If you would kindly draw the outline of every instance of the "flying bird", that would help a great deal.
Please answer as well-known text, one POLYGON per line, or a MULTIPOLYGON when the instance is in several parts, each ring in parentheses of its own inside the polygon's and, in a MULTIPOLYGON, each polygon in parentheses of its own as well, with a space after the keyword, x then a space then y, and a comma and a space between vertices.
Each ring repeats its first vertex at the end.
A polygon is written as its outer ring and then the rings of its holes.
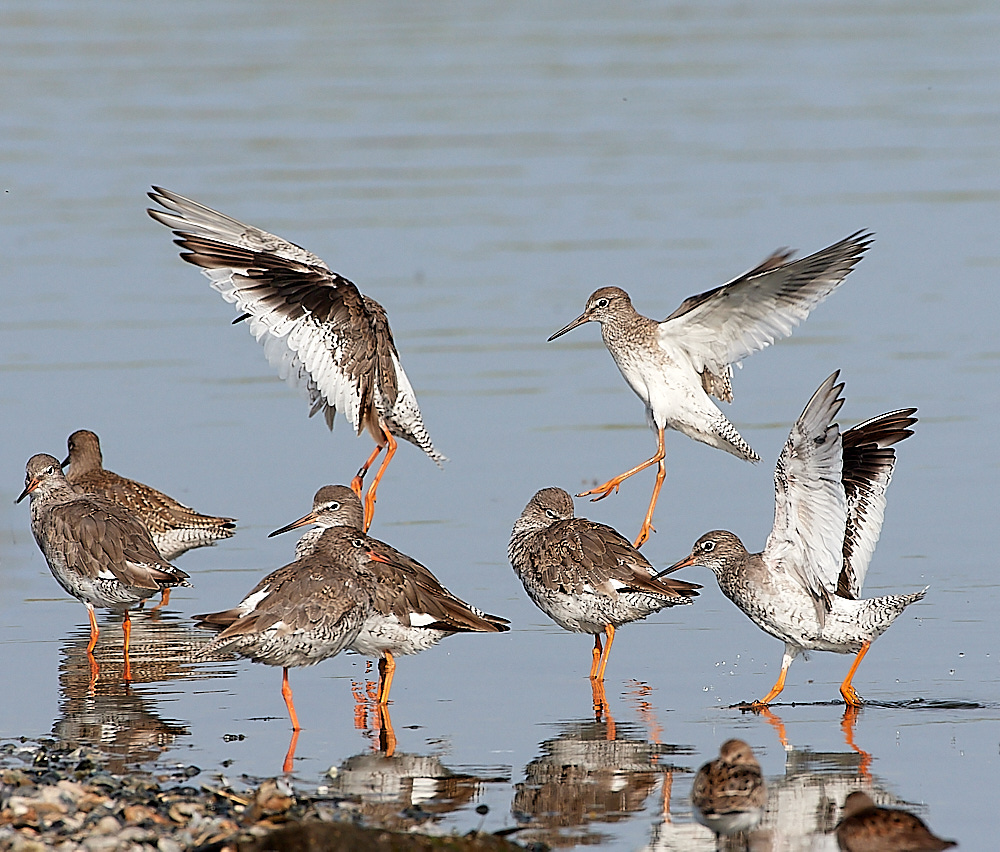
POLYGON ((686 299, 669 317, 659 322, 637 313, 627 293, 618 287, 602 287, 589 296, 584 313, 549 337, 550 342, 585 322, 600 322, 602 338, 628 384, 645 404, 647 422, 657 435, 658 449, 651 458, 610 480, 576 496, 596 495, 595 502, 616 491, 625 479, 655 464, 658 468, 653 494, 635 545, 639 548, 649 537, 655 505, 666 474, 664 431, 672 428, 696 440, 754 463, 760 459, 710 397, 732 402, 732 366, 749 355, 792 333, 793 329, 846 278, 872 242, 872 233, 861 231, 809 256, 793 261, 789 250, 778 250, 753 269, 719 287, 686 299))
POLYGON ((401 364, 384 308, 312 253, 280 237, 241 222, 176 193, 155 186, 148 196, 165 209, 148 209, 149 216, 173 230, 182 259, 201 268, 217 292, 241 312, 236 321, 247 320, 250 333, 263 345, 268 361, 291 386, 306 390, 311 407, 310 417, 320 411, 331 429, 338 409, 358 433, 367 430, 377 445, 352 482, 352 487, 360 497, 365 476, 384 448, 384 457, 365 496, 365 529, 371 525, 378 485, 402 438, 421 448, 439 467, 446 458, 435 449, 423 421, 415 394, 401 364))

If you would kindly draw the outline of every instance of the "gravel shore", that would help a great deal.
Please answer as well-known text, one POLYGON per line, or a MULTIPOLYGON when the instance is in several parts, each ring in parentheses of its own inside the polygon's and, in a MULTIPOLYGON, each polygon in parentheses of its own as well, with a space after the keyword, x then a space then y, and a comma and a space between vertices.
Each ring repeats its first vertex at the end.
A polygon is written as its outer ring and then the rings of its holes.
POLYGON ((427 835, 427 814, 398 814, 392 831, 382 827, 362 825, 359 809, 351 800, 331 795, 322 788, 307 794, 297 793, 286 779, 243 780, 245 785, 235 789, 225 777, 217 774, 212 782, 200 779, 201 770, 194 766, 159 767, 122 774, 108 772, 106 755, 86 747, 68 747, 48 739, 19 739, 0 742, 0 850, 27 852, 46 850, 97 852, 180 852, 193 849, 202 852, 317 849, 432 850, 525 850, 500 836, 472 832, 464 835, 427 835))

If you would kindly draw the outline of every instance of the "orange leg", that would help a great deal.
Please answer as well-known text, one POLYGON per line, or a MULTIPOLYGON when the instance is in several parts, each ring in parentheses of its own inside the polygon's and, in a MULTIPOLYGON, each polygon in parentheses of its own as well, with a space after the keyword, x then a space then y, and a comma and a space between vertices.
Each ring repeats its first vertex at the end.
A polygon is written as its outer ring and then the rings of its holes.
POLYGON ((605 735, 607 740, 614 740, 616 735, 615 723, 610 713, 610 708, 606 696, 605 687, 603 681, 595 679, 591 681, 592 689, 592 697, 594 714, 597 722, 605 721, 606 725, 606 733, 605 735))
POLYGON ((603 649, 599 632, 595 636, 595 642, 593 650, 593 656, 592 665, 589 676, 591 680, 595 680, 603 649))
POLYGON ((129 651, 131 631, 131 622, 129 613, 126 609, 123 619, 124 649, 124 664, 123 677, 126 682, 132 681, 131 675, 129 651))
POLYGON ((354 725, 357 730, 364 730, 368 727, 367 712, 368 705, 366 696, 362 692, 362 686, 360 682, 352 681, 352 694, 355 700, 354 715, 354 725))
POLYGON ((662 813, 664 823, 671 823, 670 810, 671 796, 672 792, 673 770, 671 769, 666 771, 663 778, 662 813))
POLYGON ((865 642, 859 651, 845 679, 840 687, 840 693, 849 707, 862 707, 864 702, 853 687, 852 682, 853 677, 859 665, 870 647, 871 642, 865 642))
POLYGON ((387 429, 383 428, 383 434, 386 439, 386 453, 372 483, 365 496, 364 503, 364 531, 367 532, 373 519, 376 499, 376 493, 379 483, 396 451, 397 443, 387 429))
POLYGON ((782 692, 784 687, 788 669, 798 652, 796 650, 795 654, 790 653, 786 644, 786 651, 783 657, 781 671, 777 681, 766 696, 762 699, 754 701, 751 706, 753 709, 759 709, 766 706, 770 703, 782 692))
POLYGON ((379 672, 381 683, 381 687, 378 694, 377 703, 384 708, 388 703, 388 698, 396 666, 394 659, 391 653, 386 650, 384 658, 379 661, 379 672))
POLYGON ((301 730, 294 707, 292 691, 288 679, 288 668, 283 666, 282 694, 286 704, 292 725, 293 731, 297 731, 301 730))
POLYGON ((160 602, 150 609, 151 612, 158 610, 164 606, 168 605, 170 597, 171 589, 167 587, 162 590, 160 602))
POLYGON ((762 715, 775 731, 783 747, 786 751, 790 751, 792 747, 787 737, 786 730, 782 719, 769 710, 766 706, 761 706, 754 711, 762 715))
POLYGON ((661 428, 658 432, 658 450, 654 456, 620 475, 599 486, 582 493, 575 495, 579 497, 591 496, 595 494, 599 495, 591 501, 596 502, 607 496, 613 491, 617 492, 618 488, 624 480, 654 464, 662 462, 665 457, 664 440, 664 433, 661 428))
POLYGON ((370 456, 351 482, 351 488, 359 499, 362 497, 363 481, 368 471, 384 447, 384 443, 377 443, 375 448, 370 456))
POLYGON ((378 708, 378 714, 380 718, 381 726, 379 737, 379 747, 386 757, 392 757, 394 753, 397 743, 387 705, 381 704, 378 708))
POLYGON ((861 756, 861 761, 859 765, 859 773, 866 782, 871 783, 872 779, 870 769, 872 758, 871 754, 859 748, 856 744, 854 738, 854 728, 860 709, 855 706, 848 705, 845 710, 841 725, 842 730, 845 736, 845 741, 848 747, 861 756))
POLYGON ((99 632, 93 607, 88 605, 88 612, 91 630, 91 635, 89 643, 87 647, 87 653, 91 655, 98 640, 99 632))
POLYGON ((596 678, 596 679, 603 682, 605 670, 615 634, 615 628, 610 624, 605 625, 606 642, 601 659, 596 678))
POLYGON ((286 774, 292 773, 295 753, 300 732, 297 726, 293 731, 289 746, 284 759, 282 771, 286 774))
POLYGON ((654 511, 666 474, 664 436, 664 430, 660 429, 658 433, 658 453, 652 458, 658 462, 658 468, 653 492, 649 506, 641 528, 634 543, 634 547, 638 548, 648 539, 650 532, 655 531, 652 521, 654 511))

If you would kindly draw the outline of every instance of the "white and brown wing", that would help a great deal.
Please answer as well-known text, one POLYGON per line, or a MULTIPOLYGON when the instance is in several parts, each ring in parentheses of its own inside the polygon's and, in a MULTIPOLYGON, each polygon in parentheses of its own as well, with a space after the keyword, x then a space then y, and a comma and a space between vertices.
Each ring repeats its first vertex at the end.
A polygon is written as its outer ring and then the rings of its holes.
POLYGON ((914 407, 880 415, 851 428, 842 434, 843 452, 843 480, 848 510, 843 552, 843 564, 837 586, 837 594, 855 600, 860 594, 871 558, 880 535, 886 501, 886 491, 890 482, 896 459, 893 445, 913 434, 912 426, 916 423, 914 407))
POLYGON ((378 561, 370 561, 367 566, 376 579, 372 594, 373 609, 383 616, 395 615, 402 625, 455 632, 507 632, 509 620, 485 613, 463 601, 442 585, 430 570, 412 558, 383 542, 369 538, 374 555, 378 555, 378 561))
POLYGON ((157 187, 148 195, 168 210, 148 209, 149 215, 174 231, 183 259, 203 269, 215 289, 249 319, 249 330, 264 347, 268 361, 289 384, 306 390, 314 413, 322 410, 331 429, 336 410, 344 414, 358 433, 374 422, 374 387, 393 404, 396 394, 394 374, 386 368, 395 352, 386 322, 374 323, 369 309, 373 301, 365 298, 351 281, 331 271, 321 259, 284 239, 242 223, 177 194, 157 187))
POLYGON ((731 402, 731 365, 782 338, 789 336, 798 324, 846 278, 872 242, 872 233, 859 231, 844 239, 803 259, 789 261, 791 253, 785 250, 777 251, 754 268, 722 286, 688 298, 660 324, 660 333, 675 345, 684 346, 702 378, 705 391, 731 402))
POLYGON ((804 587, 815 599, 828 605, 830 596, 835 593, 843 561, 843 549, 848 508, 842 478, 842 442, 839 428, 833 421, 845 401, 840 395, 845 385, 837 382, 838 370, 825 380, 814 394, 791 430, 775 468, 775 520, 762 555, 767 565, 780 565, 798 577, 804 587))

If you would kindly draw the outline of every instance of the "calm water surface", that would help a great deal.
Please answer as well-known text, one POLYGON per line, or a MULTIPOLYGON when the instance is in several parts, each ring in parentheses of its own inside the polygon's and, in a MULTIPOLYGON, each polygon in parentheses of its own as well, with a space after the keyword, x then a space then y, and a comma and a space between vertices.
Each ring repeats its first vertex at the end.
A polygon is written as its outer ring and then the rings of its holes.
MULTIPOLYGON (((966 849, 989 848, 1000 735, 995 529, 999 350, 997 341, 1000 202, 1000 13, 992 3, 648 4, 626 10, 593 2, 517 8, 502 4, 65 3, 10 0, 0 10, 3 315, 0 319, 0 667, 7 694, 0 704, 0 737, 53 734, 103 745, 120 769, 158 759, 251 778, 277 774, 290 737, 276 670, 228 660, 192 662, 200 636, 188 616, 233 604, 262 575, 291 559, 294 540, 265 534, 305 513, 318 486, 349 479, 371 448, 341 423, 331 436, 269 368, 258 346, 144 210, 149 184, 169 187, 309 247, 385 305, 435 443, 452 459, 443 473, 406 445, 383 482, 373 533, 425 562, 457 593, 514 622, 509 635, 458 637, 399 665, 390 709, 399 749, 391 762, 376 754, 382 720, 355 714, 351 683, 364 684, 364 660, 346 656, 291 675, 303 730, 294 773, 300 784, 355 795, 373 821, 390 824, 413 802, 448 829, 476 827, 475 805, 488 804, 487 831, 524 822, 524 836, 562 846, 712 848, 710 834, 691 822, 691 775, 731 735, 751 742, 773 790, 767 822, 775 849, 809 849, 851 789, 868 783, 882 801, 907 803, 966 849), (920 407, 918 433, 902 447, 868 594, 932 588, 871 650, 854 683, 871 704, 846 723, 836 690, 850 659, 825 653, 795 664, 771 719, 727 707, 763 694, 776 677, 782 649, 723 598, 709 574, 697 606, 668 611, 620 631, 607 673, 611 720, 591 716, 589 638, 560 632, 526 598, 504 556, 511 523, 537 488, 555 484, 577 492, 650 456, 655 440, 592 326, 546 345, 600 284, 625 285, 640 312, 663 318, 687 296, 730 279, 781 245, 812 252, 860 228, 873 228, 878 241, 848 281, 791 339, 746 361, 729 414, 765 461, 754 467, 670 433, 669 476, 645 553, 659 566, 679 559, 703 531, 725 525, 759 549, 771 525, 773 463, 794 419, 821 380, 838 367, 847 383, 844 425, 902 406, 920 407), (177 561, 194 579, 159 617, 136 617, 135 684, 121 684, 118 619, 104 616, 98 685, 87 685, 85 610, 56 587, 30 534, 27 505, 13 506, 30 454, 63 455, 67 434, 82 427, 100 434, 108 467, 156 486, 204 511, 239 517, 237 538, 177 561)), ((635 535, 649 497, 652 474, 629 481, 618 496, 577 511, 635 535)))

